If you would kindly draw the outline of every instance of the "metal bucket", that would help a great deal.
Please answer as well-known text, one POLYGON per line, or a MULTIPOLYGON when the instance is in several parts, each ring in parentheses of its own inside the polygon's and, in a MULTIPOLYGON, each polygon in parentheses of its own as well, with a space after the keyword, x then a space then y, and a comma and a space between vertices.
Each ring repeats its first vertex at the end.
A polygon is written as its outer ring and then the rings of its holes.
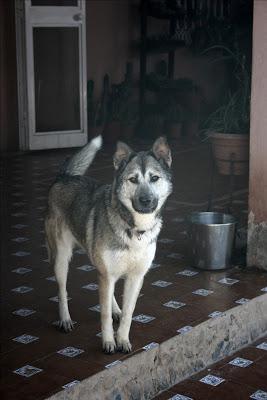
POLYGON ((190 234, 193 256, 193 266, 201 269, 210 270, 218 270, 227 268, 231 266, 231 260, 234 242, 236 221, 234 217, 230 215, 216 212, 193 212, 190 217, 190 234))

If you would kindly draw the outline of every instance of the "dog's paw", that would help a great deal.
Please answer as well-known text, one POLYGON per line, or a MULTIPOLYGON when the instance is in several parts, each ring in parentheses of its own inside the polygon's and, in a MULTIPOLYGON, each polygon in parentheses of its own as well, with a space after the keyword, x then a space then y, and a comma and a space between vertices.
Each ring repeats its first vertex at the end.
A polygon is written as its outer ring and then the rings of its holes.
POLYGON ((107 342, 103 342, 103 352, 107 354, 114 354, 116 350, 116 346, 115 341, 105 341, 107 342))
POLYGON ((65 331, 63 332, 68 333, 72 331, 74 327, 74 324, 72 320, 70 319, 66 320, 63 320, 59 321, 59 322, 58 326, 60 330, 65 331))
POLYGON ((112 315, 113 321, 117 323, 119 323, 121 318, 122 313, 120 312, 113 312, 112 315))
POLYGON ((117 351, 124 353, 130 353, 132 350, 132 346, 129 340, 127 340, 117 339, 117 351))

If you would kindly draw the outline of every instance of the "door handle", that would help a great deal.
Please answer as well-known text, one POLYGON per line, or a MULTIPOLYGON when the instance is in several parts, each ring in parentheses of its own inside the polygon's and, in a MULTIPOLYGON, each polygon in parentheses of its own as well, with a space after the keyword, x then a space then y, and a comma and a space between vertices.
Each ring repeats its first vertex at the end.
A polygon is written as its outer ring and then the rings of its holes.
POLYGON ((82 14, 80 13, 73 15, 73 20, 76 21, 81 21, 82 19, 82 14))

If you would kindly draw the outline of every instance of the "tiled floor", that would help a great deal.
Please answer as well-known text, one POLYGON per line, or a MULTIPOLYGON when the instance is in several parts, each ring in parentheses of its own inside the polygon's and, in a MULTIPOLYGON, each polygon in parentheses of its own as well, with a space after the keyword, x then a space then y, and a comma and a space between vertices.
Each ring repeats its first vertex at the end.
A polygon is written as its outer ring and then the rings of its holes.
MULTIPOLYGON (((67 335, 57 330, 57 287, 53 277, 53 270, 47 259, 43 222, 48 189, 66 156, 72 154, 69 150, 10 155, 3 160, 1 220, 2 224, 2 251, 1 274, 2 290, 1 335, 2 339, 1 356, 1 383, 2 399, 31 400, 43 399, 54 393, 107 367, 112 363, 130 357, 118 353, 109 357, 101 352, 100 328, 96 271, 82 251, 77 250, 71 263, 68 288, 70 311, 73 319, 77 322, 74 331, 67 335)), ((214 317, 232 307, 267 291, 267 275, 259 272, 250 272, 237 265, 232 269, 215 273, 194 270, 190 263, 190 247, 187 236, 187 226, 185 218, 191 211, 206 210, 210 178, 210 151, 206 144, 193 147, 173 145, 174 193, 169 200, 164 217, 165 223, 160 238, 154 264, 146 277, 134 315, 131 332, 131 339, 134 352, 143 351, 143 347, 153 342, 159 343, 209 318, 214 317)), ((247 177, 238 177, 236 181, 232 213, 238 218, 240 228, 246 226, 247 212, 247 177)), ((90 171, 90 175, 105 182, 112 182, 112 153, 104 149, 97 157, 90 171)), ((224 210, 228 203, 229 178, 216 175, 214 187, 215 209, 224 210)), ((236 394, 237 387, 244 391, 238 382, 230 382, 236 394)), ((122 281, 117 286, 119 300, 122 292, 122 281)), ((260 385, 260 377, 256 387, 267 391, 266 385, 260 385)), ((196 379, 192 379, 193 385, 202 385, 196 379)), ((241 394, 230 399, 242 399, 241 394)), ((136 149, 145 147, 141 142, 136 149)), ((241 261, 237 252, 236 263, 241 261)))
POLYGON ((154 400, 223 400, 234 399, 243 400, 247 399, 262 400, 267 400, 267 337, 259 340, 252 345, 219 362, 211 367, 174 386, 168 390, 155 397, 154 400))

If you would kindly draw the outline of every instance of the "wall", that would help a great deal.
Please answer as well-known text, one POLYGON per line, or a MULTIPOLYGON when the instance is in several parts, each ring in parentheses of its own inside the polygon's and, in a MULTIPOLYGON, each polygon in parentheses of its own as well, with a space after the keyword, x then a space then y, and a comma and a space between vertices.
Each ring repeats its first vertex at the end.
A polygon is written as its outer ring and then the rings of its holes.
POLYGON ((1 151, 18 149, 18 117, 17 94, 16 67, 16 52, 15 29, 15 24, 14 1, 0 1, 0 2, 0 149, 1 151))
POLYGON ((267 1, 263 0, 255 0, 254 5, 253 49, 253 59, 251 113, 250 159, 249 196, 249 212, 248 235, 248 254, 247 261, 249 266, 255 266, 267 270, 267 130, 267 33, 267 1))
POLYGON ((97 97, 101 94, 103 78, 107 72, 112 83, 117 83, 121 81, 124 75, 126 62, 129 57, 130 14, 130 1, 126 0, 90 0, 86 2, 87 44, 87 63, 88 79, 93 79, 95 83, 95 96, 97 97))

